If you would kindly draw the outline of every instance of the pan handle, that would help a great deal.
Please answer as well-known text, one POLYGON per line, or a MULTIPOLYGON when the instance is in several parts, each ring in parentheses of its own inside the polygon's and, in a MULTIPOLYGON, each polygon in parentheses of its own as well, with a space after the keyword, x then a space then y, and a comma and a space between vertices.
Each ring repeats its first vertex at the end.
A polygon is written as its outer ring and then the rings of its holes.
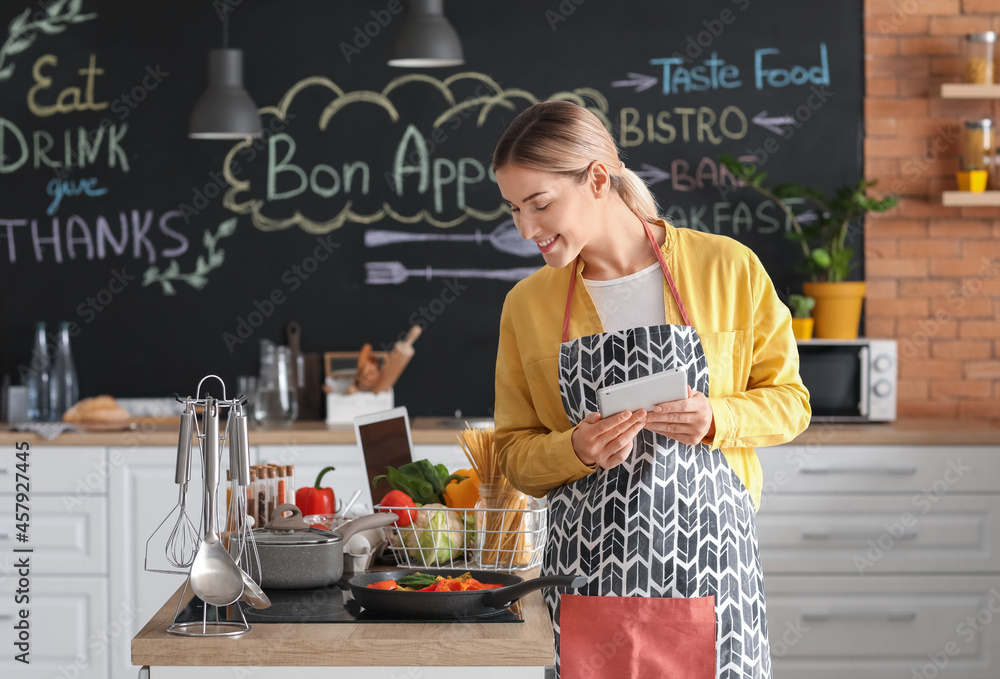
POLYGON ((583 586, 588 582, 588 578, 584 576, 562 575, 549 575, 527 580, 513 585, 493 590, 486 590, 482 600, 485 605, 499 609, 507 608, 519 599, 530 592, 548 587, 565 587, 577 589, 583 586))

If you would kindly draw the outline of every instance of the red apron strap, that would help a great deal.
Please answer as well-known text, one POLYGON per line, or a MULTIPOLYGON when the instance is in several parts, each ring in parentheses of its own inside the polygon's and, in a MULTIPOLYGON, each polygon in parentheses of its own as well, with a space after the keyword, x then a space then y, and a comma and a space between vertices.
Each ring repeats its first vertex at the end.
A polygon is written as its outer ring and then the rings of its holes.
POLYGON ((653 235, 648 225, 644 220, 640 220, 652 245, 671 292, 672 296, 680 311, 685 326, 692 326, 687 312, 668 267, 662 252, 653 235))
MULTIPOLYGON (((647 223, 640 218, 642 224, 659 262, 673 298, 679 309, 685 326, 691 326, 690 320, 661 250, 647 223)), ((575 287, 579 257, 574 260, 569 286, 563 324, 562 343, 566 343, 569 338, 569 329, 573 296, 575 287)))

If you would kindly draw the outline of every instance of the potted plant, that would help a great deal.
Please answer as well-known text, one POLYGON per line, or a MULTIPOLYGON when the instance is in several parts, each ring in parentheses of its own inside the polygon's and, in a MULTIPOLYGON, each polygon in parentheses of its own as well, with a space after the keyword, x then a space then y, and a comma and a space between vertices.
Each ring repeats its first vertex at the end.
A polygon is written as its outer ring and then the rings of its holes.
POLYGON ((847 243, 851 227, 870 212, 885 212, 898 203, 893 195, 878 200, 867 196, 866 191, 876 183, 859 178, 858 185, 841 187, 829 196, 817 189, 796 184, 784 184, 768 187, 763 184, 767 175, 752 163, 744 164, 725 153, 719 159, 734 176, 759 193, 772 201, 785 213, 793 230, 785 235, 800 244, 804 256, 800 270, 812 279, 803 284, 804 294, 815 299, 813 315, 815 336, 819 338, 853 339, 857 337, 865 286, 864 281, 847 281, 855 265, 853 248, 847 243), (793 205, 805 204, 815 209, 797 213, 791 209, 793 205), (803 219, 807 213, 813 218, 803 219))
POLYGON ((788 305, 792 314, 792 326, 793 334, 797 340, 808 340, 812 338, 814 321, 811 315, 812 310, 815 305, 815 299, 806 295, 794 294, 789 295, 788 305))
POLYGON ((985 192, 988 180, 988 171, 972 166, 968 166, 957 173, 957 182, 959 191, 985 192))

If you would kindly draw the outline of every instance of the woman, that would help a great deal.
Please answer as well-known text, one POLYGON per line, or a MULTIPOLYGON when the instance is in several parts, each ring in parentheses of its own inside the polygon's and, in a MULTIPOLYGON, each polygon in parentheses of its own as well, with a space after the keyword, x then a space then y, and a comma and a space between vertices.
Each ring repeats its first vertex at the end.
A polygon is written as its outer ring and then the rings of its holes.
MULTIPOLYGON (((732 239, 673 227, 658 217, 656 202, 643 181, 620 161, 615 143, 599 120, 584 108, 568 102, 543 102, 526 109, 512 122, 497 146, 492 161, 499 189, 523 238, 535 240, 547 266, 516 285, 507 296, 502 313, 496 376, 496 442, 503 472, 513 485, 534 496, 548 495, 550 531, 542 571, 592 575, 584 595, 687 598, 715 597, 717 673, 768 679, 771 674, 754 514, 760 501, 763 475, 753 447, 785 443, 804 430, 809 420, 808 394, 798 375, 798 358, 788 313, 756 255, 732 239), (624 412, 603 419, 597 414, 596 389, 677 366, 688 374, 689 397, 644 411, 624 412)), ((545 597, 553 618, 559 663, 560 594, 549 589, 545 597)))

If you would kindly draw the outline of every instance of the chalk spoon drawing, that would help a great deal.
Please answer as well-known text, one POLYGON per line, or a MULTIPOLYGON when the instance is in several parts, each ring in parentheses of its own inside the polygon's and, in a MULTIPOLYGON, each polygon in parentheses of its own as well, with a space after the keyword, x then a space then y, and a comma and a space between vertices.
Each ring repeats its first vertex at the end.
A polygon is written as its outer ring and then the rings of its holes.
POLYGON ((56 0, 45 8, 44 13, 38 12, 34 20, 30 20, 32 8, 28 7, 10 22, 8 37, 0 48, 0 82, 7 80, 12 76, 15 63, 6 63, 9 58, 24 51, 31 46, 39 32, 51 35, 61 33, 70 24, 80 23, 97 17, 97 13, 82 14, 82 0, 56 0))
POLYGON ((364 240, 365 246, 370 248, 399 243, 410 243, 436 241, 474 242, 478 245, 488 243, 498 251, 522 257, 529 257, 541 255, 537 245, 531 240, 522 238, 512 219, 508 219, 497 226, 492 232, 485 234, 478 228, 473 234, 427 233, 371 229, 365 231, 364 240))
POLYGON ((418 269, 408 269, 402 262, 388 261, 384 262, 366 262, 366 283, 370 285, 401 284, 411 277, 429 280, 433 278, 475 278, 514 281, 518 281, 537 271, 539 267, 522 267, 506 269, 436 269, 430 266, 418 269))

